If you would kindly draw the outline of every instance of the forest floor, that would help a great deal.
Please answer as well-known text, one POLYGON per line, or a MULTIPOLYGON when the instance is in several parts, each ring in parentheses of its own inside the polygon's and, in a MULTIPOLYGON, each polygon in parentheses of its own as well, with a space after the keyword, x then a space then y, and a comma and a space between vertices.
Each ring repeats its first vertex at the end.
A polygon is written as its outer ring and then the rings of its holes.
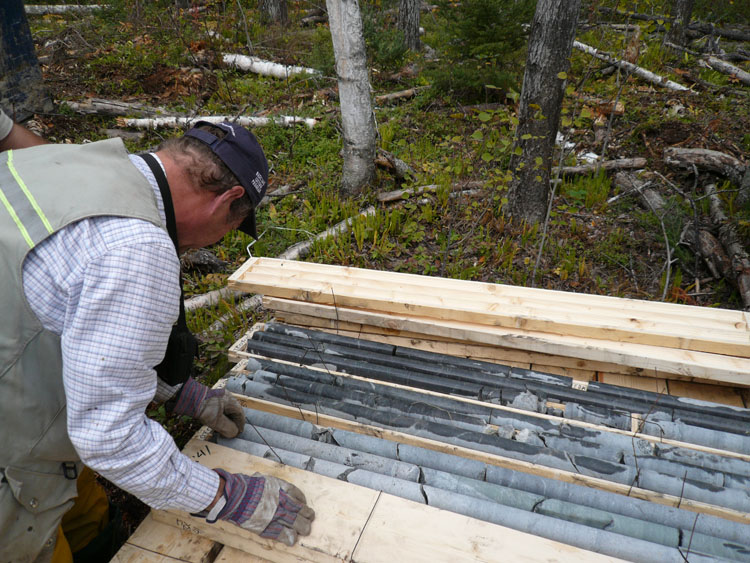
MULTIPOLYGON (((732 77, 699 66, 699 56, 660 49, 662 34, 652 23, 604 14, 591 8, 576 38, 620 57, 629 45, 639 49, 638 64, 691 88, 686 92, 669 91, 618 71, 580 52, 573 52, 561 131, 570 147, 563 156, 564 165, 585 163, 589 155, 646 158, 645 175, 666 205, 654 212, 635 194, 624 194, 609 174, 566 177, 555 190, 546 226, 508 221, 504 214, 523 54, 521 49, 505 70, 516 77, 516 87, 486 88, 482 100, 431 88, 428 70, 453 65, 438 49, 449 42, 439 9, 423 14, 424 42, 437 49, 437 56, 387 51, 394 22, 382 13, 368 36, 375 96, 416 87, 415 97, 375 106, 380 146, 411 166, 415 175, 404 180, 381 168, 371 189, 356 199, 339 197, 341 137, 330 38, 325 23, 306 28, 299 23, 308 4, 290 2, 290 27, 262 26, 253 5, 238 14, 240 3, 200 2, 201 11, 176 13, 172 3, 122 2, 92 14, 34 16, 30 21, 46 84, 57 106, 55 113, 35 116, 32 126, 55 143, 94 141, 118 133, 131 151, 145 150, 178 130, 130 130, 114 115, 77 113, 64 104, 98 98, 162 107, 189 115, 297 115, 317 118, 315 128, 274 126, 255 129, 271 163, 270 192, 291 185, 291 194, 275 198, 259 212, 261 238, 250 248, 254 255, 273 256, 373 204, 376 214, 356 222, 349 232, 316 244, 306 260, 403 272, 714 307, 743 308, 734 280, 716 277, 685 241, 684 230, 698 223, 712 232, 704 189, 711 182, 718 186, 726 211, 745 244, 750 240, 750 205, 735 205, 739 186, 714 173, 673 168, 665 163, 663 151, 670 146, 721 151, 747 164, 750 151, 750 88, 732 77), (252 54, 281 63, 311 66, 323 71, 320 76, 282 80, 243 73, 221 65, 221 52, 252 54), (378 203, 377 193, 436 184, 436 190, 388 203, 378 203), (636 39, 612 28, 609 23, 639 25, 636 39), (600 108, 616 100, 623 105, 619 115, 609 115, 600 108)), ((256 321, 265 320, 265 312, 242 313, 229 301, 189 314, 190 327, 198 333, 227 313, 231 319, 215 334, 204 335, 199 368, 208 384, 227 372, 226 348, 256 321)), ((225 264, 218 269, 185 271, 187 296, 224 286, 226 278, 247 259, 248 236, 232 232, 210 251, 225 264)), ((140 501, 110 486, 111 497, 122 509, 130 532, 148 511, 140 501)), ((150 414, 164 423, 181 446, 197 425, 171 417, 154 406, 150 414)), ((723 40, 719 44, 728 52, 749 52, 750 44, 723 40)), ((750 72, 747 60, 733 63, 750 72)), ((706 38, 697 38, 691 48, 697 49, 706 38)))

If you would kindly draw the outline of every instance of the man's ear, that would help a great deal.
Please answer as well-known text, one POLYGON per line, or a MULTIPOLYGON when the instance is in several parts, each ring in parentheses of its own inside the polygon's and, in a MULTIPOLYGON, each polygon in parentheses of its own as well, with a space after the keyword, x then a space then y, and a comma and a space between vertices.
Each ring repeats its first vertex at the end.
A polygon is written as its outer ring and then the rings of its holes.
POLYGON ((214 207, 218 207, 229 206, 235 200, 243 197, 245 193, 244 188, 240 185, 236 185, 226 191, 219 194, 214 198, 214 207))
POLYGON ((245 194, 245 190, 243 186, 239 185, 235 185, 226 192, 225 191, 225 195, 229 198, 230 203, 235 200, 242 198, 245 194))

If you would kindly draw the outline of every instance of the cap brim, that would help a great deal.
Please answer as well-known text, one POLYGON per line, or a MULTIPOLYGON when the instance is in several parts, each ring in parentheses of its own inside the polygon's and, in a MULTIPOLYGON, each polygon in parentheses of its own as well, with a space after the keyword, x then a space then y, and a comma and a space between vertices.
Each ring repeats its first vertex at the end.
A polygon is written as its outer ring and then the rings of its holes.
POLYGON ((248 215, 238 228, 242 232, 246 233, 256 239, 257 239, 256 219, 255 214, 254 208, 248 215))

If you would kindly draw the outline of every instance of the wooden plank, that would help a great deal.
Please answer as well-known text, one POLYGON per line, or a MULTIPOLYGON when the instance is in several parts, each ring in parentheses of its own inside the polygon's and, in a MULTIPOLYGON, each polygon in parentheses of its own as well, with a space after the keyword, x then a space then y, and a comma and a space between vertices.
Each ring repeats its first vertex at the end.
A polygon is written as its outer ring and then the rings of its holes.
POLYGON ((569 335, 592 339, 651 345, 656 344, 665 347, 750 357, 750 334, 742 321, 742 330, 736 330, 734 325, 727 325, 727 331, 720 328, 704 329, 699 320, 670 323, 645 318, 629 317, 618 319, 615 314, 604 315, 592 307, 592 312, 559 310, 550 305, 536 308, 498 301, 481 302, 461 295, 446 295, 420 288, 419 292, 409 293, 387 284, 379 284, 375 287, 363 287, 328 279, 299 280, 287 274, 266 273, 252 267, 247 273, 247 280, 235 281, 230 287, 244 291, 262 293, 282 298, 346 307, 373 309, 389 313, 413 315, 441 320, 467 322, 496 327, 520 329, 560 335, 569 335))
MULTIPOLYGON (((391 314, 373 311, 313 304, 285 299, 283 305, 289 311, 310 314, 314 311, 316 316, 418 333, 431 337, 437 336, 486 345, 511 348, 616 364, 621 364, 649 371, 669 373, 738 385, 750 386, 750 359, 700 352, 688 352, 664 347, 583 338, 522 330, 488 326, 479 324, 391 314)), ((275 303, 280 307, 282 299, 277 299, 275 303)))
POLYGON ((603 372, 599 374, 599 381, 603 383, 644 390, 660 394, 669 394, 666 380, 657 378, 619 374, 605 373, 603 372))
POLYGON ((126 543, 118 551, 110 561, 110 563, 178 563, 183 560, 174 558, 168 555, 155 552, 134 546, 126 543))
MULTIPOLYGON (((421 447, 480 461, 485 463, 540 476, 634 497, 664 505, 683 508, 692 512, 709 514, 743 523, 750 523, 750 515, 735 510, 612 482, 603 479, 543 466, 523 461, 483 452, 434 440, 363 424, 290 406, 270 402, 240 395, 233 395, 246 407, 307 421, 317 424, 347 430, 388 440, 421 447)), ((636 434, 641 438, 658 441, 653 437, 636 434)), ((704 448, 688 445, 687 446, 704 451, 704 448)), ((733 453, 732 457, 742 456, 733 453)))
POLYGON ((185 447, 182 452, 209 468, 221 467, 233 472, 270 474, 294 483, 306 494, 309 504, 317 511, 312 535, 303 538, 293 548, 247 532, 229 523, 220 521, 212 525, 203 520, 178 511, 154 511, 154 518, 167 524, 190 529, 194 533, 209 537, 224 544, 241 550, 252 555, 281 562, 298 561, 321 562, 332 562, 350 558, 356 543, 364 527, 378 493, 361 487, 354 489, 347 483, 331 479, 325 481, 317 475, 279 464, 194 438, 185 447))
POLYGON ((207 537, 195 535, 187 531, 155 521, 150 512, 114 557, 113 562, 124 563, 173 563, 178 561, 188 563, 210 563, 222 549, 222 545, 215 542, 207 537))
POLYGON ((504 563, 508 562, 621 561, 574 547, 533 536, 534 541, 529 541, 529 534, 506 528, 499 534, 495 525, 388 495, 382 495, 374 509, 366 529, 355 550, 352 561, 371 563, 395 563, 400 562, 419 563, 448 562, 452 563, 471 562, 504 563))
POLYGON ((309 505, 317 512, 311 534, 300 538, 295 546, 291 547, 265 539, 223 521, 211 524, 182 512, 154 511, 154 519, 185 529, 201 537, 207 537, 250 555, 281 563, 318 561, 372 563, 383 561, 415 561, 403 558, 404 551, 397 539, 408 535, 412 540, 403 539, 404 546, 413 549, 416 541, 420 541, 423 560, 453 562, 457 553, 469 553, 467 546, 476 545, 479 550, 474 560, 493 561, 512 545, 528 554, 528 561, 555 561, 558 554, 564 553, 577 561, 613 561, 609 557, 496 525, 464 517, 341 481, 283 465, 214 444, 192 439, 183 451, 208 467, 222 467, 233 472, 251 473, 257 471, 293 482, 305 492, 309 505), (373 510, 382 502, 386 513, 373 510), (409 518, 409 527, 403 527, 404 518, 409 518))
POLYGON ((593 370, 582 370, 568 367, 532 364, 531 369, 536 371, 570 377, 576 380, 583 381, 595 381, 597 372, 593 370))
POLYGON ((580 311, 581 307, 594 309, 619 316, 630 316, 665 317, 677 319, 695 319, 698 315, 705 323, 716 323, 717 328, 735 327, 750 330, 750 319, 740 311, 726 309, 706 308, 670 303, 623 298, 472 281, 341 266, 266 258, 251 258, 228 280, 232 283, 243 282, 254 273, 263 272, 298 279, 335 279, 347 284, 365 287, 375 287, 387 285, 413 293, 423 293, 429 288, 439 293, 454 292, 469 296, 474 300, 481 301, 487 298, 508 300, 510 304, 539 303, 545 306, 573 307, 573 311, 580 311))
POLYGON ((725 404, 740 407, 744 407, 744 403, 741 395, 735 390, 731 388, 689 382, 677 381, 667 381, 668 388, 671 395, 725 404))

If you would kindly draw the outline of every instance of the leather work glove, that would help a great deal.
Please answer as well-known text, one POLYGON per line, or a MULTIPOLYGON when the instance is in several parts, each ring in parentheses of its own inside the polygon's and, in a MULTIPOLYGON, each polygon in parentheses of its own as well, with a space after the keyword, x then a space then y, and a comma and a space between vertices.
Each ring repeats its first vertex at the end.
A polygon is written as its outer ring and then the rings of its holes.
POLYGON ((286 481, 273 477, 255 473, 251 476, 240 474, 233 474, 221 469, 214 469, 225 481, 224 493, 217 504, 207 516, 207 521, 212 523, 219 519, 231 522, 262 537, 277 540, 289 546, 294 545, 298 535, 309 535, 315 513, 306 503, 305 496, 297 487, 286 481))
POLYGON ((245 415, 240 403, 223 389, 211 389, 199 383, 192 378, 188 378, 181 388, 176 404, 172 409, 174 413, 190 416, 219 433, 225 438, 232 438, 236 436, 243 430, 245 422, 245 415))

